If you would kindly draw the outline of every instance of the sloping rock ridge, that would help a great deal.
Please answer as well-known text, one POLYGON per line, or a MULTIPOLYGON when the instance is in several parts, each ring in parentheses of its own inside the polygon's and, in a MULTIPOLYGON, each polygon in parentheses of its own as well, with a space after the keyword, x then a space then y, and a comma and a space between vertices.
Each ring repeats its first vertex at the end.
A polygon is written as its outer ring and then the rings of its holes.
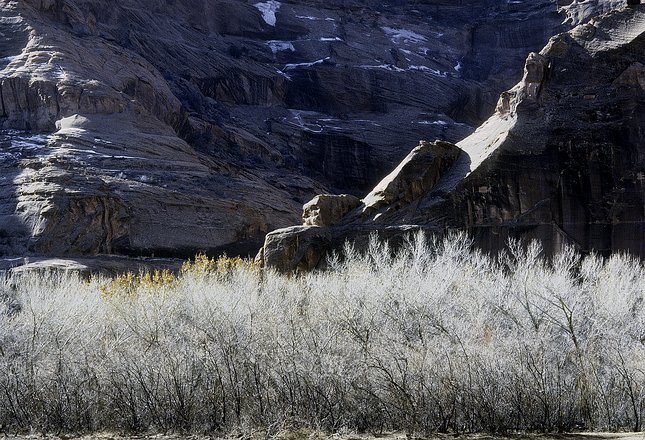
MULTIPOLYGON (((371 210, 374 192, 366 197, 363 204, 331 228, 286 229, 268 235, 264 250, 265 264, 283 269, 306 268, 311 263, 284 259, 275 247, 277 237, 290 255, 306 255, 308 246, 316 250, 316 265, 324 263, 324 252, 340 246, 346 239, 359 240, 376 231, 387 237, 401 237, 414 228, 442 233, 451 230, 468 230, 480 246, 489 250, 502 249, 509 237, 539 239, 549 254, 571 244, 584 252, 608 253, 621 250, 645 259, 645 90, 645 4, 613 11, 550 39, 544 50, 527 56, 522 82, 500 96, 495 114, 472 134, 457 144, 461 152, 449 169, 443 169, 422 194, 405 200, 397 199, 371 210), (316 246, 308 245, 314 237, 316 246), (308 240, 298 240, 302 234, 308 240)), ((406 182, 407 188, 414 189, 409 170, 416 160, 413 153, 377 189, 397 180, 406 182)), ((421 167, 428 170, 436 167, 436 161, 421 167)))
POLYGON ((392 169, 420 139, 440 138, 454 143, 467 136, 494 110, 496 96, 515 82, 525 54, 542 46, 549 37, 614 5, 610 0, 570 1, 443 0, 405 1, 297 1, 187 0, 164 2, 153 0, 0 0, 0 255, 85 255, 104 254, 186 256, 199 251, 245 253, 257 251, 268 231, 299 222, 299 207, 316 194, 342 192, 362 196, 392 169))

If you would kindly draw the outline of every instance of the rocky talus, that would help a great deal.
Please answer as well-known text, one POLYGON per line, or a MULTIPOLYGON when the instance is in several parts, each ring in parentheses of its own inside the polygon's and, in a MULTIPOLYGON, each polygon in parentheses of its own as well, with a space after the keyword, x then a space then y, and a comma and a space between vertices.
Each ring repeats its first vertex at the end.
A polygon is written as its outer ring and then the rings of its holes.
POLYGON ((291 1, 197 0, 0 0, 0 254, 61 256, 110 254, 182 257, 201 250, 244 254, 258 250, 267 232, 299 222, 299 207, 318 193, 346 193, 361 197, 381 179, 422 139, 440 138, 455 143, 467 136, 494 110, 497 95, 517 81, 525 54, 544 45, 549 37, 616 5, 610 0, 577 1, 435 0, 418 1, 322 0, 291 1))
POLYGON ((451 230, 464 230, 471 233, 477 244, 488 250, 502 249, 509 237, 540 240, 548 254, 570 244, 584 252, 625 251, 645 258, 645 84, 645 4, 615 10, 550 39, 544 49, 530 54, 526 60, 523 79, 513 88, 501 94, 494 114, 471 135, 446 150, 452 152, 450 166, 438 155, 420 155, 414 152, 352 211, 332 227, 303 226, 269 233, 262 254, 267 265, 287 270, 316 267, 324 263, 325 252, 340 247, 347 238, 363 244, 371 233, 377 232, 385 238, 402 239, 409 231, 421 229, 441 234, 451 230), (431 180, 417 170, 432 174, 431 180))

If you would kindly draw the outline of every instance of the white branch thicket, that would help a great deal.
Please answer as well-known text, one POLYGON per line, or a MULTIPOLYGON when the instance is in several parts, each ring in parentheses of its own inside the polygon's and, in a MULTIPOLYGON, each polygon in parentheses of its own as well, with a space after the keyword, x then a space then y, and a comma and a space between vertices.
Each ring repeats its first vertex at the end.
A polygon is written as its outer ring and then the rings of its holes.
POLYGON ((141 285, 135 294, 109 297, 101 293, 102 280, 84 281, 66 274, 35 274, 0 281, 0 424, 5 430, 71 432, 108 430, 208 432, 225 433, 241 430, 276 430, 305 427, 327 431, 494 432, 519 430, 542 431, 641 429, 645 396, 645 270, 641 262, 620 254, 604 260, 595 256, 581 257, 569 249, 546 261, 538 244, 511 244, 507 253, 492 257, 473 249, 468 239, 459 234, 437 242, 419 235, 396 252, 374 239, 364 255, 346 245, 345 258, 332 258, 327 271, 287 276, 241 268, 223 274, 187 273, 175 284, 151 290, 141 285))

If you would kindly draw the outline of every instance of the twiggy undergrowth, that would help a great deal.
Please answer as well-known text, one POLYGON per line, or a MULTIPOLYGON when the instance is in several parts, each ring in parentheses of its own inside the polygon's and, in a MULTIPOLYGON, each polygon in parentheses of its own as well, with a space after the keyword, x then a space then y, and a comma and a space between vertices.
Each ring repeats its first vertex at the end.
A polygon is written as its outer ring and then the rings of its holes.
POLYGON ((343 259, 331 260, 327 271, 285 277, 239 259, 197 257, 176 276, 165 272, 86 281, 60 273, 33 274, 0 282, 0 426, 7 432, 169 432, 226 434, 262 431, 267 436, 304 428, 324 432, 494 432, 640 429, 645 398, 645 271, 641 262, 619 254, 605 260, 592 256, 582 258, 570 249, 546 262, 538 245, 511 245, 509 253, 493 258, 474 250, 465 236, 454 236, 437 243, 417 235, 397 253, 374 239, 364 255, 347 246, 343 259))

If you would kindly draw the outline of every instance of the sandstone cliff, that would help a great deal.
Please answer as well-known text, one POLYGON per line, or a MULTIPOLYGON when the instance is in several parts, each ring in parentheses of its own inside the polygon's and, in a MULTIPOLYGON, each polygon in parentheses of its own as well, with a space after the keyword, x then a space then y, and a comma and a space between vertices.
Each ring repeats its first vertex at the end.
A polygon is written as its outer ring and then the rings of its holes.
POLYGON ((455 142, 466 136, 494 109, 496 95, 516 81, 524 54, 542 46, 552 34, 613 5, 609 0, 508 2, 504 0, 468 1, 246 1, 236 0, 159 2, 152 0, 1 0, 0 5, 0 101, 0 254, 90 255, 100 253, 184 256, 200 250, 245 253, 257 249, 268 231, 298 222, 298 207, 317 193, 346 192, 361 196, 391 170, 421 138, 440 138, 455 142))
POLYGON ((441 232, 452 229, 469 230, 484 249, 494 250, 503 247, 509 236, 540 239, 549 253, 571 243, 580 250, 597 252, 626 251, 645 258, 645 52, 645 6, 637 6, 614 11, 552 38, 540 53, 531 53, 526 62, 522 81, 501 96, 495 114, 470 136, 455 145, 462 151, 449 169, 439 167, 438 159, 418 159, 412 154, 377 189, 396 181, 406 182, 404 189, 398 188, 396 194, 411 193, 417 196, 390 198, 391 203, 373 204, 374 192, 364 199, 364 204, 344 217, 339 225, 329 228, 297 228, 278 231, 268 236, 264 251, 266 263, 283 269, 308 268, 321 264, 325 251, 338 246, 347 238, 362 240, 375 230, 387 237, 400 237, 413 228, 441 232), (426 160, 423 169, 443 169, 422 192, 409 192, 422 181, 418 172, 411 172, 419 160, 426 160), (277 252, 278 246, 288 250, 287 254, 277 252), (292 255, 306 256, 296 262, 292 255))

